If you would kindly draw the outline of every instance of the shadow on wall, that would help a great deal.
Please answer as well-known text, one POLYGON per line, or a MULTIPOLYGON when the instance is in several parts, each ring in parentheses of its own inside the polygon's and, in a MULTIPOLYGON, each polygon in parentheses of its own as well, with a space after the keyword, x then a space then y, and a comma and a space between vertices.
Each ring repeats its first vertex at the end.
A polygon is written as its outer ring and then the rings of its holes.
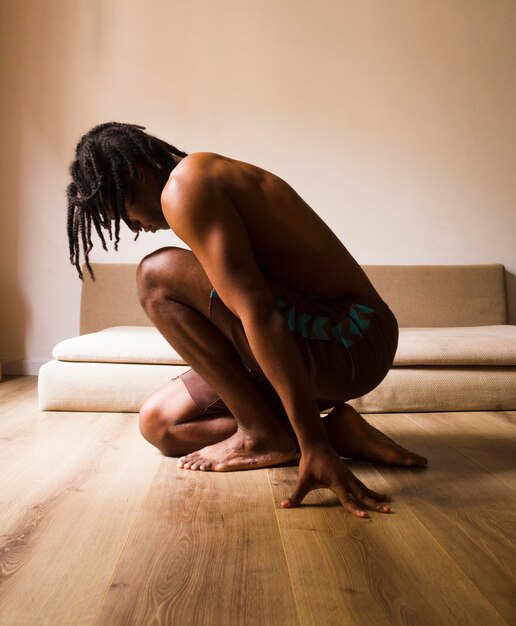
POLYGON ((507 296, 508 318, 508 324, 516 324, 516 275, 515 275, 507 271, 505 272, 506 290, 507 296))
POLYGON ((0 169, 0 184, 3 193, 0 208, 0 233, 2 238, 0 249, 0 358, 7 366, 4 371, 30 357, 31 346, 27 345, 30 323, 40 333, 51 313, 41 303, 41 284, 47 284, 49 302, 55 302, 62 298, 58 285, 48 280, 48 266, 54 257, 43 255, 44 262, 34 262, 42 257, 42 250, 50 250, 57 257, 56 237, 62 238, 63 208, 46 204, 46 198, 63 197, 62 185, 56 192, 56 173, 61 174, 62 164, 70 162, 72 142, 69 129, 78 127, 76 119, 86 108, 81 88, 87 89, 74 74, 74 68, 80 67, 79 61, 96 63, 94 52, 98 47, 101 0, 94 0, 86 4, 55 0, 37 3, 30 0, 0 4, 0 60, 1 82, 9 96, 0 100, 3 151, 0 169))
POLYGON ((15 275, 11 275, 9 280, 0 280, 0 293, 9 295, 2 307, 0 318, 0 356, 2 363, 2 369, 4 376, 29 372, 24 370, 24 362, 27 355, 25 347, 26 331, 30 324, 31 320, 30 310, 25 297, 17 284, 17 279, 15 275))

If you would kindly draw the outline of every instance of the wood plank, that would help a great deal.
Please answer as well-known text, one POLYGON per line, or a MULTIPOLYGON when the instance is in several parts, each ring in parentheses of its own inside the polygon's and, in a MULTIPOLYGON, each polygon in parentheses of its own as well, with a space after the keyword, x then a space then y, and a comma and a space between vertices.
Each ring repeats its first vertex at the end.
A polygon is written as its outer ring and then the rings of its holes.
POLYGON ((492 412, 481 413, 488 416, 488 418, 496 421, 515 426, 516 424, 516 411, 498 411, 492 412))
POLYGON ((486 419, 490 420, 500 425, 503 425, 511 429, 514 435, 516 423, 516 411, 487 411, 485 412, 477 412, 477 415, 481 416, 486 419))
POLYGON ((34 411, 28 412, 24 410, 18 415, 19 423, 13 423, 8 430, 4 430, 0 445, 0 474, 2 478, 2 488, 0 492, 0 526, 3 534, 11 532, 11 527, 19 527, 21 519, 36 501, 45 500, 61 488, 63 482, 73 481, 78 469, 77 463, 85 463, 99 439, 103 440, 110 436, 115 422, 110 423, 101 419, 100 414, 45 414, 34 411))
POLYGON ((0 442, 4 440, 5 432, 20 422, 20 417, 27 413, 33 413, 37 408, 37 381, 36 377, 27 377, 12 378, 6 381, 4 380, 0 382, 0 442))
MULTIPOLYGON (((357 519, 346 513, 328 489, 310 493, 305 502, 310 505, 288 510, 276 508, 303 625, 330 623, 346 626, 359 623, 388 625, 409 624, 504 624, 502 619, 417 519, 402 499, 393 504, 394 515, 372 514, 370 520, 357 519)), ((276 468, 269 470, 272 490, 276 503, 286 496, 294 486, 297 472, 296 468, 276 468)), ((380 475, 368 464, 348 463, 353 472, 370 487, 381 492, 389 491, 380 475)))
POLYGON ((224 473, 190 472, 178 469, 173 458, 163 462, 129 537, 95 625, 158 624, 204 625, 282 625, 300 624, 298 616, 269 489, 266 470, 224 473))
POLYGON ((0 474, 2 478, 2 488, 0 492, 0 529, 4 535, 10 531, 11 526, 19 526, 19 521, 34 499, 42 496, 47 488, 50 494, 61 484, 70 458, 89 446, 99 436, 98 427, 94 425, 99 419, 99 414, 40 413, 37 409, 37 393, 35 377, 19 377, 1 384, 9 388, 9 401, 3 404, 0 410, 0 474), (39 480, 34 482, 34 476, 38 476, 39 480))
POLYGON ((18 376, 16 377, 4 377, 0 382, 0 409, 3 409, 22 394, 27 402, 29 397, 32 403, 37 403, 37 397, 31 393, 30 396, 24 393, 28 391, 32 392, 37 386, 37 376, 18 376))
POLYGON ((441 413, 429 413, 413 415, 411 419, 417 424, 435 437, 441 438, 448 445, 496 476, 507 488, 513 490, 516 497, 516 427, 502 420, 498 419, 491 413, 468 412, 451 414, 441 413))
MULTIPOLYGON (((413 449, 429 458, 429 468, 422 471, 412 470, 406 471, 385 467, 380 472, 400 501, 406 504, 422 524, 508 623, 516 622, 516 577, 514 566, 516 559, 516 499, 513 492, 495 475, 485 470, 456 450, 447 445, 445 436, 430 433, 417 424, 419 414, 401 415, 400 414, 367 416, 372 424, 407 447, 413 449)), ((456 414, 448 414, 451 421, 456 414)))
POLYGON ((12 512, 1 511, 4 516, 0 531, 0 612, 2 625, 92 624, 132 525, 162 457, 140 436, 135 415, 111 414, 96 414, 93 423, 89 414, 60 414, 61 424, 70 423, 70 431, 60 430, 61 437, 54 441, 49 433, 56 432, 46 427, 55 414, 40 413, 38 417, 40 426, 32 454, 23 457, 26 467, 23 477, 25 487, 18 500, 11 499, 12 512), (54 457, 45 470, 40 467, 48 446, 54 457), (83 417, 91 431, 83 438, 77 438, 77 433, 84 432, 82 422, 83 417))

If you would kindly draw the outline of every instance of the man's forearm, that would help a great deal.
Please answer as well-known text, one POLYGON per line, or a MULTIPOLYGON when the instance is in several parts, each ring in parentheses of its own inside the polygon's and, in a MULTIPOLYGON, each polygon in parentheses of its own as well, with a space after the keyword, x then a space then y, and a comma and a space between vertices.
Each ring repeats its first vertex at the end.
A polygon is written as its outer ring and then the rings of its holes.
POLYGON ((252 351, 263 372, 278 394, 298 439, 302 453, 317 443, 330 445, 320 418, 315 396, 307 370, 295 341, 284 318, 279 311, 275 310, 266 315, 254 315, 242 320, 243 326, 252 351))

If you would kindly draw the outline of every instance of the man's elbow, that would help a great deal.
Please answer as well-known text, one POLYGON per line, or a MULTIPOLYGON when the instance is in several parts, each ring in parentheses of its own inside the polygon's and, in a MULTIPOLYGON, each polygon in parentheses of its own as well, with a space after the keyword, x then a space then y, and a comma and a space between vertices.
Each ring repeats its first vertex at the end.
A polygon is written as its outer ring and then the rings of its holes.
POLYGON ((243 325, 246 330, 251 329, 255 331, 261 331, 272 335, 286 325, 286 321, 275 305, 275 303, 268 300, 259 300, 252 306, 247 308, 241 319, 243 325))

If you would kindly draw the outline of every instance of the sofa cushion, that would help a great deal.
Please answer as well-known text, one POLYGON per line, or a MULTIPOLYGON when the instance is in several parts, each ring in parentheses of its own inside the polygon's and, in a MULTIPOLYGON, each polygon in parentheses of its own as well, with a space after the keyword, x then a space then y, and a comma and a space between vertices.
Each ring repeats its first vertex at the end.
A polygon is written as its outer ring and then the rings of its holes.
POLYGON ((147 364, 173 364, 184 365, 185 362, 154 327, 134 326, 120 326, 110 328, 65 340, 57 344, 52 352, 54 359, 62 361, 91 362, 147 364))
POLYGON ((397 318, 399 326, 404 328, 441 327, 463 327, 507 324, 505 273, 503 265, 498 264, 482 265, 473 265, 365 265, 363 268, 380 295, 387 303, 397 318))
MULTIPOLYGON (((401 328, 398 349, 394 362, 394 366, 414 366, 439 365, 443 366, 474 365, 509 366, 516 365, 516 326, 502 325, 494 326, 459 328, 401 328)), ((63 341, 56 345, 53 351, 54 358, 61 361, 149 364, 182 365, 184 361, 159 333, 154 327, 123 326, 110 328, 63 341)))
POLYGON ((442 365, 448 366, 473 365, 508 366, 516 365, 516 326, 510 325, 499 325, 495 326, 440 328, 400 328, 400 337, 394 365, 399 366, 442 365))

